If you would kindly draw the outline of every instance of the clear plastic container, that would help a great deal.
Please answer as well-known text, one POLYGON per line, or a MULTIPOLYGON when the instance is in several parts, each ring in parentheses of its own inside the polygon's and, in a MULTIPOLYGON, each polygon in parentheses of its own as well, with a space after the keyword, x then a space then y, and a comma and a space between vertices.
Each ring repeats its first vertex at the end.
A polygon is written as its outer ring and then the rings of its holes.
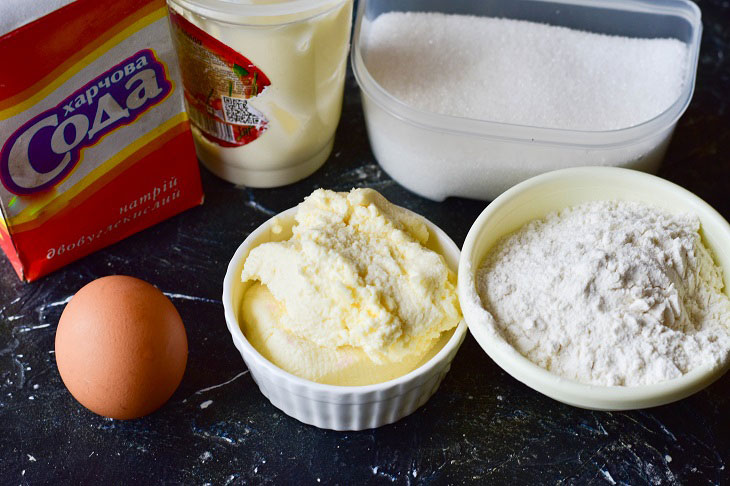
POLYGON ((319 168, 330 155, 341 110, 352 14, 352 0, 168 0, 172 34, 181 67, 187 111, 190 117, 198 157, 212 172, 233 183, 256 187, 271 187, 285 185, 304 178, 319 168))
POLYGON ((488 2, 473 0, 363 0, 359 6, 352 51, 352 65, 361 90, 367 128, 373 152, 382 167, 391 177, 410 190, 427 198, 439 200, 452 196, 491 200, 513 185, 540 173, 575 166, 615 166, 655 172, 664 156, 676 123, 689 104, 694 88, 702 27, 699 7, 687 0, 576 0, 556 1, 534 0, 496 0, 488 2), (611 131, 579 131, 516 125, 437 114, 412 108, 392 96, 377 83, 367 69, 362 45, 372 21, 381 14, 390 11, 424 11, 497 17, 538 22, 598 33, 643 38, 674 38, 688 44, 685 87, 678 99, 659 116, 635 126, 611 131))

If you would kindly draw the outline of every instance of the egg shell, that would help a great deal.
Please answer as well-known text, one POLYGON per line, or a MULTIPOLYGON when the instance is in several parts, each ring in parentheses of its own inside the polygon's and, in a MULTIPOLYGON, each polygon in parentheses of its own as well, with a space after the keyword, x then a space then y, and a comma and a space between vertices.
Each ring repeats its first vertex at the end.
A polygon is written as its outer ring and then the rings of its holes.
POLYGON ((68 303, 59 320, 55 343, 57 366, 63 382, 74 397, 88 409, 100 415, 120 419, 131 419, 149 414, 164 404, 178 387, 185 371, 188 349, 186 333, 181 319, 175 307, 163 293, 148 283, 133 277, 115 275, 97 279, 80 289, 68 303))

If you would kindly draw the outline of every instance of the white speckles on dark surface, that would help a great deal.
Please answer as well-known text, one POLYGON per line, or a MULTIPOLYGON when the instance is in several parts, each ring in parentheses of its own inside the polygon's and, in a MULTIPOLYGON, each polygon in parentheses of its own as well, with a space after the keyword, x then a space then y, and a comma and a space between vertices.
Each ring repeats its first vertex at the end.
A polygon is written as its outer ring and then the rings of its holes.
POLYGON ((268 208, 262 204, 256 201, 255 197, 253 193, 250 189, 244 188, 240 188, 247 194, 247 198, 244 202, 245 205, 253 210, 266 216, 272 217, 276 215, 277 211, 268 208))
POLYGON ((226 480, 226 482, 224 483, 226 486, 234 483, 234 482, 238 476, 235 474, 231 474, 226 480))
POLYGON ((41 324, 27 327, 20 327, 19 326, 18 331, 22 333, 46 328, 51 326, 50 322, 45 324, 41 324))
POLYGON ((616 482, 608 471, 601 469, 599 471, 605 479, 609 484, 613 485, 617 484, 616 482))
POLYGON ((211 298, 193 296, 169 292, 163 292, 163 294, 173 301, 178 300, 186 300, 195 302, 199 302, 215 304, 222 305, 221 299, 209 299, 211 298))
MULTIPOLYGON (((248 369, 239 373, 233 377, 221 383, 216 384, 205 387, 196 391, 193 395, 200 395, 210 391, 218 388, 223 387, 235 381, 244 375, 248 374, 248 369)), ((182 401, 185 403, 190 399, 188 397, 182 401)), ((200 408, 205 408, 204 406, 200 408)))
MULTIPOLYGON (((4 258, 0 262, 0 478, 2 484, 282 484, 408 484, 679 484, 702 485, 728 484, 727 464, 730 459, 730 376, 726 376, 702 392, 674 404, 642 411, 605 413, 578 409, 552 401, 514 380, 494 364, 469 335, 440 388, 424 407, 397 423, 374 430, 345 433, 321 430, 300 423, 277 410, 257 389, 227 331, 220 299, 223 278, 229 259, 248 233, 274 214, 294 206, 318 186, 342 190, 366 186, 377 188, 393 201, 427 216, 461 245, 472 222, 487 203, 453 198, 439 204, 416 197, 394 182, 377 165, 368 147, 358 91, 350 74, 333 157, 314 175, 294 185, 268 190, 233 187, 202 170, 206 203, 83 259, 33 284, 21 284, 4 258), (151 416, 129 421, 105 419, 86 410, 67 393, 56 369, 53 350, 56 325, 66 303, 77 290, 96 277, 117 273, 142 277, 167 293, 181 314, 189 339, 188 365, 182 383, 170 401, 151 416)), ((680 121, 660 175, 694 191, 730 220, 730 114, 727 88, 730 84, 730 28, 724 20, 730 17, 727 1, 701 1, 705 29, 697 87, 692 105, 680 121)))

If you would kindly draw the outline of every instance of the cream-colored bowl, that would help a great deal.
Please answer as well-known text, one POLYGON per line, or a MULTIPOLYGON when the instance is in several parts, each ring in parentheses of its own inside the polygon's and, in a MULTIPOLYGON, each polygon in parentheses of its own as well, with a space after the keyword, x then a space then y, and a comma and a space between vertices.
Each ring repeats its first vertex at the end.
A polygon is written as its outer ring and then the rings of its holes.
POLYGON ((459 267, 459 298, 463 313, 472 334, 480 345, 495 362, 513 377, 532 388, 556 400, 579 407, 601 410, 619 410, 638 409, 666 404, 691 395, 718 379, 729 367, 730 363, 698 368, 681 377, 652 385, 629 387, 587 385, 563 378, 540 367, 518 353, 488 322, 487 311, 481 306, 476 288, 475 273, 488 252, 499 238, 516 230, 529 221, 546 216, 550 212, 592 200, 628 200, 645 202, 677 212, 691 212, 699 217, 701 224, 701 237, 724 272, 725 284, 724 292, 729 295, 728 282, 730 275, 730 227, 720 214, 694 194, 666 180, 640 172, 625 169, 601 167, 586 167, 556 171, 537 176, 515 186, 494 200, 475 221, 465 240, 459 267))
MULTIPOLYGON (((451 363, 466 334, 466 325, 463 319, 457 326, 444 346, 435 356, 419 367, 407 374, 386 382, 364 386, 340 386, 320 384, 293 375, 281 369, 263 357, 248 341, 241 330, 240 321, 241 316, 240 305, 243 294, 250 284, 241 282, 241 274, 245 260, 252 249, 265 242, 286 240, 291 237, 291 229, 297 209, 292 208, 267 221, 249 235, 239 247, 230 262, 223 282, 223 301, 227 325, 233 340, 261 391, 275 406, 287 414, 305 423, 322 428, 338 430, 359 430, 378 427, 398 420, 410 414, 425 403, 433 394, 450 368, 451 363), (278 225, 284 230, 276 233, 272 230, 278 225)), ((444 256, 447 265, 456 273, 460 254, 458 247, 444 232, 423 217, 430 232, 428 247, 444 256)))

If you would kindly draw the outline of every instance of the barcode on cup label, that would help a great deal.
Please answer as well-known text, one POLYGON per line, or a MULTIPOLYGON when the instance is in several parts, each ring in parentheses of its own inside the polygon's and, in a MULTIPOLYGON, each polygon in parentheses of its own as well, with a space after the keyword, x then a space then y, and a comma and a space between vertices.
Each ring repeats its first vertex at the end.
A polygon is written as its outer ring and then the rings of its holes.
POLYGON ((231 143, 236 143, 237 141, 231 126, 215 119, 206 113, 202 113, 198 108, 189 103, 187 105, 189 115, 194 125, 198 127, 202 131, 218 139, 231 143))
POLYGON ((261 124, 263 117, 263 115, 250 105, 245 99, 222 96, 222 104, 225 120, 230 123, 238 125, 257 126, 261 124))

